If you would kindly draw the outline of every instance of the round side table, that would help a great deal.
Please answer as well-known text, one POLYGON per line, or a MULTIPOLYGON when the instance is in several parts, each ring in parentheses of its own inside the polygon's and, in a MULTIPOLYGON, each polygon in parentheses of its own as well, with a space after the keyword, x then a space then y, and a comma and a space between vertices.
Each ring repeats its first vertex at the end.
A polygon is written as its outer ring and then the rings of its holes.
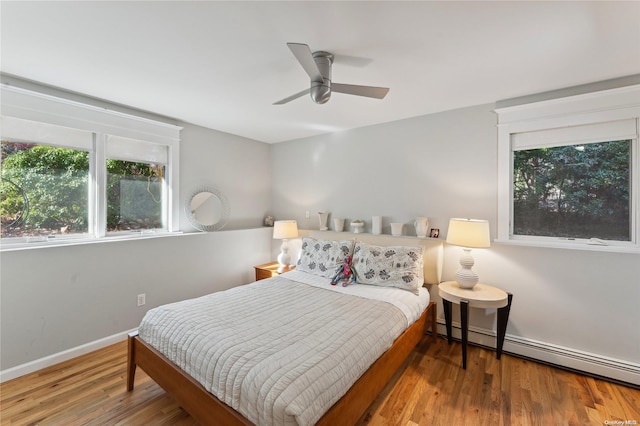
POLYGON ((463 369, 466 369, 466 358, 468 339, 468 317, 469 307, 480 308, 496 308, 498 316, 497 325, 497 339, 496 358, 500 359, 502 352, 507 324, 513 295, 495 287, 489 285, 478 283, 471 289, 463 289, 454 281, 448 281, 439 284, 438 288, 439 294, 443 301, 448 343, 452 343, 452 303, 460 304, 461 329, 462 339, 462 363, 463 369))

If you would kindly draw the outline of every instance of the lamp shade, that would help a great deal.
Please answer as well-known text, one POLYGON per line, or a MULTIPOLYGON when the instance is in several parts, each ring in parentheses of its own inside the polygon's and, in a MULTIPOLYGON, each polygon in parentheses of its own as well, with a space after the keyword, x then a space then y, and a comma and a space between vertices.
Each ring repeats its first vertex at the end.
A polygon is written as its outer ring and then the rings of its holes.
POLYGON ((490 237, 489 224, 487 220, 466 219, 458 218, 452 218, 450 220, 446 239, 447 243, 459 246, 471 248, 485 248, 490 247, 490 237))
POLYGON ((273 239, 283 239, 298 238, 298 233, 297 222, 294 220, 281 220, 279 221, 275 221, 273 235, 273 239))

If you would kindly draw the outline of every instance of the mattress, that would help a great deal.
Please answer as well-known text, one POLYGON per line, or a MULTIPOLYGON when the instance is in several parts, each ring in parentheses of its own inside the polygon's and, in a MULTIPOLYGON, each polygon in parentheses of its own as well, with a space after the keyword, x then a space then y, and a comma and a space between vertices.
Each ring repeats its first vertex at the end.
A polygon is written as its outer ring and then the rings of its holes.
POLYGON ((417 319, 428 305, 429 297, 425 288, 418 296, 404 290, 361 285, 331 286, 328 279, 293 270, 280 276, 198 298, 166 305, 150 310, 145 316, 139 328, 139 336, 186 372, 222 401, 257 425, 312 425, 336 402, 405 329, 417 319))

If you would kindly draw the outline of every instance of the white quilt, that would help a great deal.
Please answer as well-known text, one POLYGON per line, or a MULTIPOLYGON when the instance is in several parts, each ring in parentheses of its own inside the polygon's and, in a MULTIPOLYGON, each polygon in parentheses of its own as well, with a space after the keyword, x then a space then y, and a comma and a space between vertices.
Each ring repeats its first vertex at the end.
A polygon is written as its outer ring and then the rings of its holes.
POLYGON ((385 290, 372 286, 354 285, 346 287, 331 287, 328 280, 293 272, 266 280, 197 298, 154 308, 146 314, 139 328, 139 336, 161 352, 221 400, 257 425, 312 425, 342 396, 369 367, 421 313, 428 303, 428 291, 419 297, 403 290, 389 289, 394 296, 384 296, 385 290), (366 295, 368 286, 373 292, 373 300, 366 295), (308 282, 293 281, 289 277, 308 282))

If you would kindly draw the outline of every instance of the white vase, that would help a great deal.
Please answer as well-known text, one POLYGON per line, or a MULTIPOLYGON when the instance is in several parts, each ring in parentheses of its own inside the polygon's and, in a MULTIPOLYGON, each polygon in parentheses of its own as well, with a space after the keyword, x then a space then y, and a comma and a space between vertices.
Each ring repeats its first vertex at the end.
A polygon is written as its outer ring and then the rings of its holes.
POLYGON ((382 233, 382 217, 380 216, 373 216, 372 219, 372 234, 378 235, 382 233))
POLYGON ((416 234, 418 237, 425 238, 427 235, 429 228, 429 221, 427 217, 419 217, 414 221, 415 231, 416 229, 416 234))
POLYGON ((391 234, 394 236, 400 236, 402 235, 403 225, 405 224, 401 223, 390 223, 391 229, 391 234))
POLYGON ((323 231, 329 230, 328 229, 328 225, 327 225, 329 213, 319 212, 318 211, 319 223, 319 229, 323 231))
POLYGON ((338 232, 342 232, 344 227, 344 218, 334 218, 333 221, 333 226, 335 231, 338 232))
POLYGON ((364 223, 362 222, 351 222, 352 232, 355 233, 362 233, 364 230, 364 223))

